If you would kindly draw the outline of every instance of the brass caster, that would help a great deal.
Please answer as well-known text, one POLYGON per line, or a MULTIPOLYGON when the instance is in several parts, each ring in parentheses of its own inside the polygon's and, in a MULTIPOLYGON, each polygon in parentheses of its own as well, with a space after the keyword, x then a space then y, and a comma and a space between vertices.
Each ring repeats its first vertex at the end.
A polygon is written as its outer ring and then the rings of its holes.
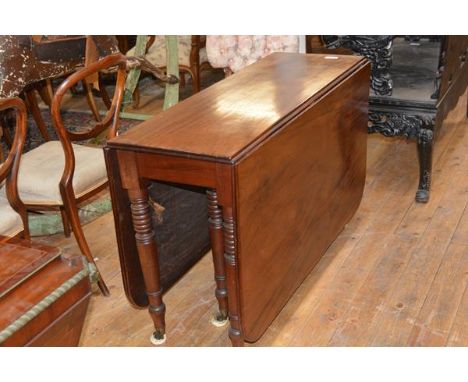
POLYGON ((228 319, 226 315, 223 315, 223 314, 219 312, 212 316, 211 320, 211 324, 217 327, 221 327, 225 326, 228 322, 228 319))
POLYGON ((150 339, 151 343, 156 346, 164 344, 166 341, 166 335, 161 333, 157 331, 156 331, 151 334, 150 339))

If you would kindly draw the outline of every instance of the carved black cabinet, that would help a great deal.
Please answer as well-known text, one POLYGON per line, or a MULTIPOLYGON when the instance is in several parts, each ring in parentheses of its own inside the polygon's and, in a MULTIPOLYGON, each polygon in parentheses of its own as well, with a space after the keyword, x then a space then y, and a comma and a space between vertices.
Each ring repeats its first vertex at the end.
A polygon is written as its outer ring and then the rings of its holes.
POLYGON ((418 189, 416 193, 416 202, 428 202, 431 178, 433 142, 439 128, 448 112, 456 105, 459 98, 465 92, 468 82, 468 67, 466 63, 468 44, 468 36, 322 36, 322 40, 327 49, 348 48, 352 53, 366 56, 371 62, 372 66, 369 113, 369 133, 378 132, 386 136, 402 136, 417 140, 418 154, 420 172, 418 189))

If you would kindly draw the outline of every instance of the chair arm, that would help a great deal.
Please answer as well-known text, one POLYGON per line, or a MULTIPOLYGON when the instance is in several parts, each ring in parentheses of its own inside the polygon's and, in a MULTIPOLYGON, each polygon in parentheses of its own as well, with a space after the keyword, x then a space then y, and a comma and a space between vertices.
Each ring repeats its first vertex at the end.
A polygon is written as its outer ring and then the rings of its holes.
POLYGON ((75 166, 75 159, 71 142, 76 141, 89 139, 97 136, 109 127, 108 138, 114 137, 117 131, 119 122, 119 115, 125 88, 127 58, 122 53, 110 55, 83 68, 70 75, 59 87, 56 92, 52 101, 51 111, 53 124, 62 145, 65 155, 65 162, 64 171, 60 182, 62 186, 72 189, 72 183, 75 166), (68 90, 76 84, 93 74, 105 69, 107 69, 118 66, 116 87, 111 105, 106 115, 101 122, 97 123, 90 131, 82 132, 72 132, 65 129, 60 111, 63 97, 68 90))

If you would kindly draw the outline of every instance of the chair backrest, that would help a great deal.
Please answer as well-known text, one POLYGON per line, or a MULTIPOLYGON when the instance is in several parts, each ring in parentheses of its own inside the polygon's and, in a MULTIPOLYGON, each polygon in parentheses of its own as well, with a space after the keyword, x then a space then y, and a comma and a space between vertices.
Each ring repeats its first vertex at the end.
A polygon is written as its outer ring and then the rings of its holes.
POLYGON ((121 54, 115 54, 104 58, 90 65, 79 70, 70 76, 60 85, 55 94, 52 103, 51 111, 55 129, 60 139, 75 141, 80 141, 89 139, 97 136, 103 132, 106 128, 110 127, 107 137, 111 138, 115 136, 117 132, 119 121, 119 114, 124 92, 126 76, 126 66, 127 58, 121 54), (103 120, 97 123, 91 130, 84 132, 78 132, 68 131, 64 125, 61 115, 60 109, 64 94, 79 82, 102 70, 108 69, 113 67, 118 67, 117 72, 117 81, 111 106, 103 120))
POLYGON ((19 197, 17 182, 19 166, 22 152, 26 138, 27 122, 27 112, 26 107, 22 99, 18 98, 4 98, 0 100, 0 112, 12 109, 16 111, 16 125, 14 138, 9 151, 3 163, 0 163, 0 186, 5 180, 6 193, 7 199, 14 210, 20 215, 23 222, 24 232, 24 237, 29 240, 29 233, 26 208, 19 197))
POLYGON ((124 95, 126 76, 126 68, 127 58, 120 53, 108 56, 81 69, 71 75, 60 85, 55 94, 52 101, 51 111, 54 127, 63 147, 65 154, 65 167, 61 182, 63 184, 70 184, 73 176, 75 165, 75 159, 73 151, 72 142, 87 140, 98 136, 108 128, 107 138, 109 139, 117 135, 120 120, 119 115, 124 95), (111 105, 104 118, 88 131, 81 132, 71 131, 67 130, 64 125, 60 110, 63 97, 69 89, 79 82, 102 70, 108 69, 117 67, 117 79, 114 94, 111 105))

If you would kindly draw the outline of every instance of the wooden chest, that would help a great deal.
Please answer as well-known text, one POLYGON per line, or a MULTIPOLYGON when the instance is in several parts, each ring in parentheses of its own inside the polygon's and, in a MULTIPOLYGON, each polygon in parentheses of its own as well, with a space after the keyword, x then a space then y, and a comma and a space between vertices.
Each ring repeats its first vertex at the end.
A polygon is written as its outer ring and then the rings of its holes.
POLYGON ((151 209, 148 204, 148 180, 205 188, 207 193, 210 230, 220 319, 228 312, 231 325, 229 335, 234 345, 242 345, 244 340, 256 342, 353 215, 360 202, 365 182, 369 67, 367 60, 360 57, 275 53, 147 121, 108 143, 106 150, 114 202, 123 194, 128 195, 139 262, 132 253, 123 253, 123 273, 128 275, 127 268, 139 269, 143 277, 124 280, 130 283, 125 286, 131 301, 140 301, 147 305, 155 326, 154 338, 163 341, 165 332, 164 311, 157 248, 157 228, 151 223, 151 209))
POLYGON ((88 267, 83 264, 82 256, 73 255, 67 256, 63 255, 59 249, 38 245, 33 245, 20 241, 0 242, 0 346, 77 346, 79 341, 91 293, 88 267))

